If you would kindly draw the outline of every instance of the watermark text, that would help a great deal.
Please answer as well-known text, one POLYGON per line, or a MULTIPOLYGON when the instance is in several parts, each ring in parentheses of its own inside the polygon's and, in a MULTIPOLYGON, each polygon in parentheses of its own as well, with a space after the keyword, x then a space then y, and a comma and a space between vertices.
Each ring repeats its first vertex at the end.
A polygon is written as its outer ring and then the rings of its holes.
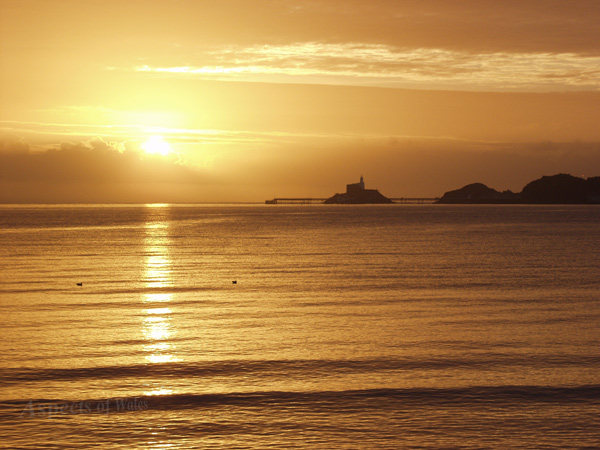
POLYGON ((112 412, 139 411, 148 409, 148 404, 146 400, 138 398, 113 398, 100 401, 85 401, 57 403, 36 403, 30 400, 22 412, 20 417, 50 417, 64 415, 89 414, 108 414, 112 412))

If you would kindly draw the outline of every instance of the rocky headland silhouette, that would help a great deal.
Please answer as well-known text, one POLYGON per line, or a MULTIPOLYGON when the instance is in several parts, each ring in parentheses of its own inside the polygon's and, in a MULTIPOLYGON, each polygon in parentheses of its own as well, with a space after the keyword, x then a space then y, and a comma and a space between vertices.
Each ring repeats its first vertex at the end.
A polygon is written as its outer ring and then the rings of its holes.
POLYGON ((508 190, 501 192, 491 188, 481 183, 473 183, 456 190, 446 192, 436 203, 449 204, 600 204, 600 177, 581 178, 566 174, 559 174, 551 176, 544 176, 527 184, 519 194, 508 190))

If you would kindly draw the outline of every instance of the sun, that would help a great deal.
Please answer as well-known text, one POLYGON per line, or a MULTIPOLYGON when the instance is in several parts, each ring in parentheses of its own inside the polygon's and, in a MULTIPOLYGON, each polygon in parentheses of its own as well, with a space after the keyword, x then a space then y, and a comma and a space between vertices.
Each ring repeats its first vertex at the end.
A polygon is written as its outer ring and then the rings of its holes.
POLYGON ((172 152, 170 145, 166 142, 165 142, 161 136, 151 136, 146 142, 142 143, 141 147, 145 153, 150 154, 154 154, 164 156, 166 156, 172 152))

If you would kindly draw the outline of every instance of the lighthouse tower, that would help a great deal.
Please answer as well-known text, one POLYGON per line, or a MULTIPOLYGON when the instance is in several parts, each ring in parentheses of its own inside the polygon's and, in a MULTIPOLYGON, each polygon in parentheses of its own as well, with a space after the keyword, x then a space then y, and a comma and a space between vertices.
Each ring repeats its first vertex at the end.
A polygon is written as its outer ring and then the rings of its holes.
POLYGON ((355 194, 360 193, 365 190, 364 179, 363 181, 363 177, 361 174, 360 181, 361 182, 346 185, 346 193, 349 194, 355 194))

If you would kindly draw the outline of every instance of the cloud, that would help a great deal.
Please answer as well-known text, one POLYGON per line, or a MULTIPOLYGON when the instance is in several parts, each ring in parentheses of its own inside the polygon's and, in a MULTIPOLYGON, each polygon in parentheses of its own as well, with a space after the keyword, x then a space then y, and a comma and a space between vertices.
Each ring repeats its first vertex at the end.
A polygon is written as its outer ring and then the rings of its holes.
POLYGON ((154 34, 157 41, 177 42, 172 51, 185 49, 191 41, 197 50, 201 45, 239 45, 258 44, 279 45, 300 42, 349 43, 381 44, 399 48, 433 48, 480 53, 508 52, 561 53, 580 53, 600 55, 600 31, 597 25, 600 18, 600 3, 590 0, 540 0, 532 1, 510 0, 465 0, 459 1, 437 0, 380 0, 372 2, 361 0, 306 0, 300 1, 262 0, 222 0, 218 2, 198 2, 194 0, 184 0, 172 5, 167 16, 161 4, 149 5, 140 28, 154 34))
POLYGON ((2 22, 0 86, 11 87, 3 90, 0 119, 45 121, 41 109, 51 110, 62 105, 90 105, 98 109, 54 115, 56 122, 72 123, 89 116, 89 121, 180 126, 181 117, 176 114, 180 103, 185 104, 193 96, 183 93, 185 82, 166 75, 192 74, 197 78, 261 81, 265 82, 350 84, 441 89, 494 90, 504 89, 537 90, 598 89, 600 48, 600 2, 589 0, 545 0, 527 1, 505 0, 380 0, 372 2, 361 0, 314 0, 294 1, 272 0, 222 0, 214 3, 189 0, 148 2, 105 0, 47 2, 39 0, 0 1, 2 22), (138 110, 137 115, 113 121, 113 110, 138 110), (162 111, 166 104, 176 112, 171 118, 138 113, 162 111), (98 23, 110 23, 110 34, 105 27, 90 27, 88 17, 95 17, 98 23), (170 78, 155 89, 148 78, 170 78), (55 26, 57 20, 66 25, 57 33, 55 26), (153 77, 133 69, 150 70, 153 77))
POLYGON ((0 137, 0 153, 12 153, 21 154, 30 150, 30 147, 28 143, 18 136, 10 134, 5 135, 0 137))
POLYGON ((571 53, 477 53, 430 48, 402 49, 380 44, 347 43, 343 44, 305 42, 284 45, 238 46, 207 50, 199 59, 204 61, 204 65, 196 66, 155 67, 147 65, 138 66, 134 69, 139 72, 151 72, 174 76, 194 76, 202 79, 286 82, 321 83, 395 87, 418 86, 443 86, 462 89, 503 90, 511 89, 536 90, 600 89, 600 56, 579 55, 571 53))
POLYGON ((137 149, 138 145, 135 141, 118 144, 110 143, 101 138, 94 138, 88 141, 76 143, 62 143, 60 147, 36 152, 30 150, 25 142, 12 139, 0 139, 0 182, 2 186, 0 202, 103 202, 136 202, 175 201, 176 198, 189 199, 190 186, 200 187, 210 179, 198 171, 181 163, 177 156, 166 157, 141 154, 137 149))
POLYGON ((438 48, 479 53, 501 52, 532 53, 577 53, 598 55, 600 50, 600 31, 596 25, 600 16, 600 3, 586 0, 575 0, 567 2, 559 0, 539 0, 527 2, 516 0, 469 0, 463 1, 431 0, 410 0, 400 3, 391 0, 371 3, 349 0, 343 8, 340 1, 333 1, 342 10, 346 10, 345 21, 354 25, 352 33, 363 37, 366 42, 378 41, 392 46, 419 48, 438 48), (364 26, 359 30, 359 17, 364 17, 364 26))
MULTIPOLYGON (((125 142, 133 143, 133 149, 137 150, 139 141, 158 135, 162 137, 175 147, 179 144, 197 144, 250 146, 261 145, 269 146, 281 142, 302 139, 327 139, 333 137, 327 134, 294 133, 271 131, 238 131, 218 129, 204 129, 142 126, 132 125, 90 125, 63 123, 64 124, 23 121, 0 121, 0 132, 5 135, 0 140, 0 150, 30 148, 30 144, 37 149, 45 150, 49 147, 55 147, 57 140, 74 139, 81 141, 79 145, 90 146, 95 141, 95 137, 101 135, 113 142, 109 145, 116 149, 121 149, 125 142), (18 136, 27 136, 26 141, 18 136)), ((68 143, 64 146, 73 145, 68 143)))
MULTIPOLYGON (((158 73, 162 75, 193 76, 205 79, 338 84, 454 89, 499 90, 543 90, 600 89, 600 3, 583 0, 564 1, 542 0, 534 2, 483 0, 452 2, 445 0, 421 0, 365 2, 361 0, 308 0, 303 3, 262 1, 253 2, 255 16, 262 12, 256 24, 236 20, 234 30, 224 25, 231 37, 218 40, 204 40, 203 31, 199 31, 203 45, 189 44, 190 32, 185 26, 180 45, 166 58, 154 55, 135 67, 136 71, 158 73)), ((226 0, 218 6, 198 9, 214 20, 226 24, 234 20, 223 13, 239 3, 233 0, 226 0)))

